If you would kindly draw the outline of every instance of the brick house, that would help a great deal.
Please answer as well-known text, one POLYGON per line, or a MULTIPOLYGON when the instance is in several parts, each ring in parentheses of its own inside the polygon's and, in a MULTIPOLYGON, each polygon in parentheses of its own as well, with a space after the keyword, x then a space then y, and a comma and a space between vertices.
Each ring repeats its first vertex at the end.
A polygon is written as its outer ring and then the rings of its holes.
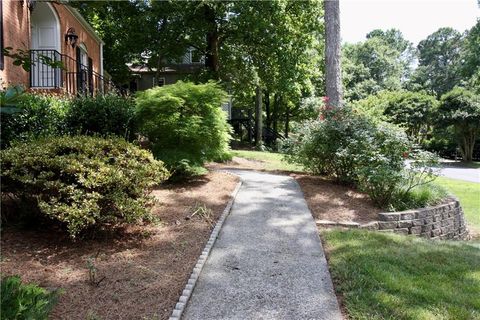
POLYGON ((64 0, 49 1, 43 0, 0 0, 0 38, 1 42, 0 63, 0 81, 3 87, 13 84, 21 84, 31 90, 46 90, 73 94, 102 92, 109 89, 111 82, 106 80, 103 64, 103 43, 101 39, 81 15, 64 0), (4 55, 3 48, 12 48, 10 53, 16 53, 19 48, 29 55, 31 62, 30 71, 26 71, 21 67, 13 64, 14 59, 4 55), (56 67, 46 61, 61 62, 61 67, 56 67))

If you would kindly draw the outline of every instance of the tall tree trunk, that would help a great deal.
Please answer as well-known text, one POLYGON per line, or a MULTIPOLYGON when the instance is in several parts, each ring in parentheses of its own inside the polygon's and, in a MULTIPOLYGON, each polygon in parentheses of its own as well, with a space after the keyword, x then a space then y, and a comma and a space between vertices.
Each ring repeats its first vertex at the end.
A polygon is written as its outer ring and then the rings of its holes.
POLYGON ((264 99, 266 114, 266 119, 265 124, 266 122, 266 126, 269 130, 271 127, 271 115, 270 102, 270 98, 268 90, 265 90, 264 93, 264 99))
POLYGON ((260 146, 262 142, 263 121, 262 116, 262 91, 259 85, 258 84, 256 88, 255 105, 255 140, 256 146, 260 146))
POLYGON ((274 95, 273 114, 272 113, 273 130, 276 132, 278 132, 278 127, 277 129, 278 121, 278 111, 280 107, 280 96, 277 94, 274 95))
POLYGON ((284 134, 285 138, 288 138, 289 131, 290 115, 290 110, 288 106, 286 108, 285 123, 285 127, 284 134))
POLYGON ((207 45, 206 51, 205 64, 206 68, 210 71, 214 79, 218 79, 219 65, 219 35, 218 28, 215 15, 215 11, 212 7, 207 4, 206 3, 204 7, 205 13, 205 18, 208 24, 208 29, 206 37, 207 45))
POLYGON ((324 0, 326 37, 325 38, 326 77, 326 93, 329 100, 329 106, 340 107, 342 106, 343 93, 341 75, 341 65, 340 61, 341 55, 340 19, 339 0, 324 0))

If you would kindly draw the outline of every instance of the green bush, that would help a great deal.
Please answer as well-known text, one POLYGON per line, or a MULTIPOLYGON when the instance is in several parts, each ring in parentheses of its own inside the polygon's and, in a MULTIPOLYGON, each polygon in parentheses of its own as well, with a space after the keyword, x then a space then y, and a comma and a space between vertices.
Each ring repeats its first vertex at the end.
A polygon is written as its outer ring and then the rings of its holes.
POLYGON ((199 85, 179 81, 175 84, 155 88, 138 93, 136 98, 137 110, 137 122, 140 134, 148 138, 155 156, 165 162, 167 166, 177 174, 186 174, 190 171, 195 171, 207 161, 229 158, 229 142, 231 129, 226 120, 226 115, 221 107, 227 97, 226 93, 215 83, 211 82, 199 85))
POLYGON ((151 199, 148 195, 149 188, 168 178, 168 174, 162 162, 155 160, 150 153, 135 146, 120 138, 105 139, 97 137, 79 136, 41 138, 29 142, 14 144, 11 148, 1 151, 2 164, 1 171, 1 180, 2 192, 12 194, 24 203, 30 203, 38 210, 42 217, 48 217, 50 221, 58 222, 67 229, 71 237, 75 237, 83 230, 89 227, 129 223, 148 218, 151 199))
POLYGON ((437 120, 441 126, 452 126, 462 157, 464 161, 472 161, 474 149, 477 137, 480 135, 480 94, 476 94, 474 91, 458 87, 456 87, 441 97, 441 102, 437 111, 437 120))
POLYGON ((417 150, 403 131, 393 125, 373 120, 367 116, 347 107, 340 109, 327 108, 323 113, 320 120, 308 122, 286 141, 283 147, 288 162, 302 165, 306 169, 314 174, 327 176, 333 178, 342 183, 353 185, 366 192, 377 205, 384 208, 395 209, 395 205, 401 203, 413 204, 407 198, 415 196, 412 190, 417 186, 422 185, 434 179, 435 175, 432 168, 435 163, 436 156, 427 152, 417 150), (413 161, 409 169, 405 168, 405 161, 407 157, 413 161), (402 202, 396 199, 403 198, 402 202))
POLYGON ((47 319, 50 312, 56 303, 58 298, 59 292, 55 291, 50 292, 33 284, 23 284, 19 276, 9 276, 1 278, 1 318, 5 320, 30 319, 40 320, 47 319))
POLYGON ((133 99, 112 94, 105 95, 97 95, 93 97, 87 96, 79 96, 71 100, 65 118, 65 124, 71 134, 101 135, 106 136, 114 135, 123 137, 129 141, 133 136, 134 131, 133 124, 134 126, 135 105, 133 99))
POLYGON ((56 135, 63 133, 65 129, 64 124, 64 118, 68 103, 68 100, 55 96, 51 96, 39 94, 23 94, 16 99, 16 108, 18 111, 7 114, 2 112, 1 127, 1 145, 2 149, 8 147, 14 140, 24 141, 35 137, 56 135))

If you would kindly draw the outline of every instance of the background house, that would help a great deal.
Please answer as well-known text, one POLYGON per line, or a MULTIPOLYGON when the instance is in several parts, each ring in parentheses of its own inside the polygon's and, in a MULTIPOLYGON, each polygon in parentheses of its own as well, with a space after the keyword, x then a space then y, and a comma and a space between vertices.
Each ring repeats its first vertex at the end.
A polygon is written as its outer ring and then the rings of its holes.
POLYGON ((133 92, 144 90, 157 86, 172 84, 180 80, 185 80, 195 75, 200 73, 205 66, 205 57, 192 48, 189 48, 184 55, 175 60, 165 61, 160 69, 155 68, 151 68, 146 65, 130 64, 128 66, 132 74, 132 79, 129 90, 133 92))
POLYGON ((103 67, 103 42, 93 29, 76 10, 65 2, 57 1, 22 0, 18 1, 0 0, 1 18, 1 32, 0 80, 3 86, 10 84, 21 84, 32 90, 48 90, 73 94, 84 93, 91 93, 108 90, 111 85, 105 78, 105 73, 103 67), (9 53, 16 53, 20 50, 30 56, 32 63, 30 72, 21 67, 13 64, 14 60, 3 52, 5 48, 11 48, 9 53), (61 62, 62 68, 55 67, 43 62, 47 60, 61 62))

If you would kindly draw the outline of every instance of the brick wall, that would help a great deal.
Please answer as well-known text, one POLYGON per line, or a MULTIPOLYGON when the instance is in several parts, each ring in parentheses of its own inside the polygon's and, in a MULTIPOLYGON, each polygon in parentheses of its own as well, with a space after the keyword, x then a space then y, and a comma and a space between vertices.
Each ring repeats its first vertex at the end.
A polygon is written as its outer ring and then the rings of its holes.
POLYGON ((68 44, 63 41, 64 36, 69 28, 73 27, 78 37, 77 45, 78 44, 84 43, 86 47, 88 52, 88 56, 93 59, 93 70, 100 74, 100 67, 101 63, 100 58, 100 45, 90 34, 86 29, 69 11, 64 5, 56 3, 52 3, 60 19, 60 25, 62 45, 62 53, 63 53, 75 59, 76 59, 76 55, 75 48, 68 44))
MULTIPOLYGON (((25 50, 30 48, 31 31, 30 24, 30 13, 24 1, 10 0, 2 0, 3 19, 4 47, 11 47, 15 49, 19 48, 25 50)), ((64 42, 64 35, 70 27, 73 27, 79 37, 77 44, 84 43, 87 48, 88 56, 92 59, 94 72, 101 73, 101 65, 100 44, 86 29, 80 22, 64 5, 54 2, 50 2, 59 17, 60 23, 60 37, 62 53, 76 59, 76 53, 74 48, 64 42)), ((22 84, 28 87, 29 83, 29 74, 23 70, 21 66, 13 66, 11 58, 5 57, 4 64, 4 70, 1 71, 0 78, 4 85, 9 83, 14 84, 22 84)))
MULTIPOLYGON (((2 2, 3 24, 4 47, 11 47, 15 50, 17 49, 28 50, 30 47, 30 17, 29 10, 24 2, 25 1, 3 0, 2 2)), ((5 57, 4 60, 4 70, 1 71, 0 76, 0 81, 3 87, 9 84, 21 84, 28 85, 29 81, 29 74, 20 66, 13 66, 13 58, 5 57)))

